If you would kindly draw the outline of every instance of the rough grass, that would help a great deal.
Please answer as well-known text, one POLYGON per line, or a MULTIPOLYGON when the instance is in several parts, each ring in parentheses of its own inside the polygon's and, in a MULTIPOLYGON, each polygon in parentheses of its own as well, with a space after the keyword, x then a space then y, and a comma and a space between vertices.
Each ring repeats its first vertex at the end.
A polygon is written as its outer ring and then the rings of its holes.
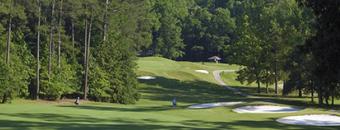
POLYGON ((224 101, 244 101, 248 104, 242 104, 237 106, 253 104, 272 104, 266 101, 271 101, 285 105, 291 105, 284 100, 277 100, 270 98, 247 98, 234 95, 222 87, 217 85, 213 79, 212 71, 220 69, 237 69, 239 66, 224 65, 226 64, 178 62, 156 57, 150 58, 141 58, 138 62, 139 66, 138 75, 152 75, 158 78, 155 80, 140 80, 139 90, 142 94, 142 98, 137 104, 131 105, 125 105, 105 103, 88 102, 84 102, 79 106, 72 105, 72 101, 58 102, 37 101, 23 100, 16 100, 11 104, 4 104, 0 105, 0 129, 12 130, 29 130, 33 129, 48 130, 60 130, 64 129, 69 130, 87 130, 94 129, 101 130, 103 129, 132 130, 136 129, 141 130, 154 130, 158 129, 171 130, 185 129, 189 130, 200 129, 220 129, 243 130, 253 129, 256 130, 279 130, 283 129, 292 130, 301 130, 305 129, 312 130, 336 130, 340 127, 322 127, 302 126, 288 125, 277 123, 275 119, 291 115, 315 114, 320 113, 338 114, 329 111, 325 109, 311 108, 307 108, 302 111, 297 113, 281 114, 240 114, 232 112, 233 107, 223 107, 208 109, 186 109, 189 105, 201 103, 224 101), (170 104, 173 97, 177 97, 179 107, 173 109, 170 104), (211 74, 204 74, 193 72, 197 69, 203 69, 208 70, 211 74))

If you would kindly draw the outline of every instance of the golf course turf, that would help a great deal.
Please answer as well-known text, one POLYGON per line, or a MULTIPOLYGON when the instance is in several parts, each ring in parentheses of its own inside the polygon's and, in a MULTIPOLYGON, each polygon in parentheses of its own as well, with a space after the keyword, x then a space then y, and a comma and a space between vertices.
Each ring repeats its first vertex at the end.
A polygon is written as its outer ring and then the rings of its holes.
MULTIPOLYGON (((135 104, 128 105, 82 101, 79 106, 75 106, 71 100, 55 102, 49 101, 35 101, 19 99, 14 100, 11 104, 0 104, 0 129, 13 130, 29 130, 33 129, 46 130, 59 130, 63 129, 76 130, 104 129, 131 130, 151 130, 160 129, 171 130, 186 129, 190 130, 195 129, 220 129, 243 130, 251 129, 254 130, 301 130, 305 129, 312 130, 338 130, 340 127, 330 127, 308 126, 280 124, 276 119, 288 116, 311 114, 331 114, 340 115, 340 113, 332 112, 327 109, 317 108, 312 106, 295 113, 262 114, 236 113, 231 110, 240 106, 256 105, 268 105, 272 104, 286 106, 302 104, 306 103, 309 99, 285 98, 274 98, 269 95, 251 98, 237 95, 221 86, 215 81, 212 72, 215 70, 236 70, 240 67, 233 65, 206 63, 178 62, 156 57, 147 57, 138 59, 138 65, 137 76, 153 76, 157 78, 150 80, 140 80, 139 90, 142 96, 140 100, 135 104), (239 100, 246 103, 231 106, 219 107, 207 109, 188 109, 187 107, 194 104, 218 102, 239 102, 239 100), (178 105, 175 109, 171 105, 171 100, 176 97, 178 105), (206 70, 210 72, 209 74, 196 73, 195 70, 206 70)), ((221 75, 226 83, 230 82, 232 86, 242 86, 235 81, 235 73, 228 75, 221 75)))

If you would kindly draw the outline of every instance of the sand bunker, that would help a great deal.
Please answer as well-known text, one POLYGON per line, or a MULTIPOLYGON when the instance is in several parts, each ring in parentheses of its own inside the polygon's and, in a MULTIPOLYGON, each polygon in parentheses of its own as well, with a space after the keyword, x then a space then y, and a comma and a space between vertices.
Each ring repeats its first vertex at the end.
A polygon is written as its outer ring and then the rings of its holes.
POLYGON ((286 124, 301 125, 321 126, 340 126, 340 118, 339 116, 331 115, 326 115, 322 114, 320 115, 311 115, 295 116, 291 116, 278 119, 277 120, 278 122, 286 124))
POLYGON ((156 79, 156 77, 150 76, 139 76, 141 77, 137 77, 137 79, 145 80, 149 80, 156 79))
POLYGON ((302 109, 291 107, 277 106, 263 105, 261 106, 246 106, 234 109, 233 110, 234 112, 241 113, 290 113, 299 111, 302 109))
POLYGON ((211 103, 199 104, 193 105, 187 108, 194 109, 198 109, 211 108, 216 107, 227 106, 231 106, 243 103, 244 102, 219 102, 215 103, 211 103))
POLYGON ((206 70, 195 70, 195 72, 207 74, 208 74, 210 73, 206 70))

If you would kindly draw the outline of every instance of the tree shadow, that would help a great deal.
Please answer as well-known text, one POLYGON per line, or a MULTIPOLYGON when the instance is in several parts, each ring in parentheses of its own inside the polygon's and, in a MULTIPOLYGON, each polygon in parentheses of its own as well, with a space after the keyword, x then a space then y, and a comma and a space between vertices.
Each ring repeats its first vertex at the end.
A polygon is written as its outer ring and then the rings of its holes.
POLYGON ((336 130, 340 128, 340 127, 328 127, 310 126, 296 125, 292 125, 284 124, 276 122, 276 119, 272 118, 270 118, 263 121, 247 120, 242 120, 233 122, 228 125, 235 126, 240 126, 247 127, 250 129, 254 128, 259 129, 265 129, 282 130, 319 130, 336 130))
MULTIPOLYGON (((288 96, 277 96, 263 93, 261 94, 256 94, 257 88, 255 87, 233 86, 229 86, 235 88, 240 89, 240 91, 248 93, 252 95, 257 96, 257 98, 246 98, 237 94, 236 94, 222 86, 212 83, 204 81, 197 80, 189 81, 182 81, 175 79, 171 79, 163 77, 157 77, 153 80, 139 80, 139 82, 146 85, 139 90, 143 93, 142 98, 151 100, 156 101, 166 101, 170 102, 175 96, 179 103, 199 104, 200 103, 222 102, 233 101, 254 102, 259 101, 263 101, 295 106, 304 107, 321 108, 317 104, 311 103, 305 99, 288 96)), ((160 106, 159 108, 155 107, 154 110, 169 110, 168 106, 160 106)), ((325 106, 322 108, 331 108, 335 109, 340 108, 340 104, 337 104, 333 107, 329 107, 325 106)), ((153 108, 145 108, 144 111, 152 111, 153 108)), ((129 109, 124 111, 139 111, 137 110, 129 109)), ((262 92, 264 92, 266 88, 261 88, 262 92)), ((143 111, 143 109, 140 110, 143 111)))
MULTIPOLYGON (((89 117, 85 115, 80 115, 76 116, 74 115, 70 116, 57 114, 41 113, 35 113, 29 114, 25 113, 7 114, 2 113, 2 115, 19 117, 29 119, 24 121, 14 120, 0 120, 0 129, 4 128, 6 129, 21 130, 40 129, 44 129, 69 130, 93 130, 91 129, 110 130, 115 129, 120 130, 124 130, 143 129, 147 130, 166 129, 170 130, 181 129, 192 129, 188 126, 162 125, 156 123, 163 123, 156 120, 147 120, 143 119, 139 120, 133 120, 128 118, 120 119, 108 119, 89 117), (41 120, 43 121, 34 121, 37 119, 41 120)), ((194 126, 193 129, 197 129, 194 126)))
POLYGON ((141 80, 138 82, 145 84, 147 87, 140 88, 140 92, 143 92, 142 98, 151 100, 160 101, 171 101, 175 96, 178 102, 194 104, 192 103, 202 103, 228 101, 239 101, 243 98, 241 96, 237 95, 221 86, 216 84, 204 81, 199 80, 187 81, 182 81, 175 79, 171 79, 157 76, 155 80, 141 80))
MULTIPOLYGON (((264 101, 282 104, 298 106, 303 107, 320 108, 331 109, 329 108, 336 109, 340 109, 340 104, 334 104, 334 106, 319 106, 318 104, 310 102, 309 98, 307 97, 289 96, 285 96, 272 94, 268 94, 264 93, 265 88, 261 88, 261 92, 263 93, 257 93, 257 88, 255 87, 236 86, 235 86, 231 86, 231 87, 240 89, 243 92, 250 94, 254 96, 258 96, 255 98, 247 98, 243 100, 250 102, 259 101, 264 101), (309 99, 306 99, 307 98, 309 99)), ((316 98, 315 100, 317 100, 316 98)))
POLYGON ((168 130, 177 130, 181 129, 192 130, 203 130, 210 129, 214 130, 219 129, 231 129, 229 130, 238 129, 264 129, 279 130, 283 129, 288 130, 335 130, 339 129, 339 127, 324 127, 308 126, 290 125, 282 124, 277 122, 271 118, 263 120, 241 120, 221 122, 222 121, 210 121, 194 120, 174 121, 160 120, 151 118, 139 119, 132 119, 128 117, 123 119, 117 118, 101 118, 91 117, 84 115, 68 115, 45 113, 17 113, 13 114, 5 113, 1 113, 1 115, 6 116, 12 116, 21 118, 21 120, 0 120, 0 129, 19 130, 44 129, 67 130, 90 130, 94 129, 107 130, 117 129, 118 130, 132 130, 136 129, 141 130, 157 130, 161 129, 168 130))
POLYGON ((131 107, 127 108, 121 107, 103 106, 91 105, 92 106, 86 105, 76 106, 72 105, 64 106, 66 105, 62 105, 57 107, 71 108, 78 109, 93 110, 110 111, 130 112, 151 112, 164 111, 168 111, 173 110, 184 109, 188 107, 186 106, 178 106, 175 108, 169 105, 168 106, 164 105, 156 106, 145 106, 141 107, 135 106, 137 107, 131 107))

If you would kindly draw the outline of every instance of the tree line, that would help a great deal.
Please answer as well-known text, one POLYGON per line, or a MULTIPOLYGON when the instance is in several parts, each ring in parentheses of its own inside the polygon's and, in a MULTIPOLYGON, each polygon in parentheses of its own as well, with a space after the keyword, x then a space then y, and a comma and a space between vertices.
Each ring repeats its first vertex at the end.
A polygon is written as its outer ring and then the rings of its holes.
POLYGON ((149 14, 151 18, 155 19, 151 29, 151 41, 149 46, 145 46, 139 51, 150 52, 154 55, 160 55, 171 59, 197 61, 204 61, 209 57, 216 55, 222 57, 224 62, 243 66, 238 73, 237 80, 243 83, 256 83, 258 88, 258 93, 264 92, 269 93, 271 89, 268 87, 273 85, 273 93, 277 95, 279 94, 286 95, 297 92, 299 97, 310 94, 312 103, 317 95, 319 105, 326 103, 334 105, 334 99, 340 97, 339 90, 340 86, 339 81, 339 48, 337 43, 339 39, 339 23, 338 19, 339 13, 339 2, 335 0, 328 0, 320 2, 315 0, 263 0, 259 1, 247 0, 194 0, 178 1, 156 0, 151 3, 151 8, 149 14), (282 93, 280 90, 279 84, 283 84, 282 93))
POLYGON ((339 21, 338 17, 340 12, 337 8, 340 6, 340 2, 333 0, 322 1, 306 0, 300 0, 296 1, 290 0, 284 0, 280 1, 246 1, 241 4, 243 9, 240 22, 243 25, 237 26, 242 30, 238 32, 240 37, 226 49, 227 57, 230 58, 230 62, 246 66, 236 73, 239 74, 237 79, 242 82, 257 83, 258 87, 258 93, 261 93, 261 85, 265 84, 265 92, 268 93, 268 85, 274 85, 274 92, 277 96, 279 92, 278 85, 281 80, 283 83, 282 95, 287 95, 293 92, 297 92, 299 97, 310 94, 312 103, 317 95, 319 105, 334 105, 335 99, 340 97, 339 92, 340 87, 339 72, 339 61, 336 57, 340 56, 338 43, 339 37, 338 33, 339 29, 339 21))
POLYGON ((264 91, 268 94, 271 90, 269 86, 274 86, 273 93, 286 95, 296 91, 301 97, 305 94, 311 94, 312 102, 316 93, 320 104, 329 104, 329 99, 334 105, 334 99, 340 96, 339 87, 338 44, 338 9, 339 3, 335 0, 327 0, 323 2, 319 2, 312 0, 263 0, 259 1, 249 0, 0 0, 0 47, 1 51, 0 68, 0 98, 4 102, 15 96, 55 100, 65 97, 81 96, 85 99, 121 103, 133 103, 138 100, 137 84, 135 72, 136 66, 136 56, 143 56, 156 55, 176 60, 203 61, 212 56, 219 56, 223 58, 223 62, 242 65, 237 78, 240 82, 257 83, 259 93, 264 91), (280 81, 284 83, 282 93, 279 88, 280 81))
POLYGON ((133 47, 135 39, 140 39, 138 24, 143 21, 145 9, 143 3, 132 0, 122 1, 100 0, 0 0, 0 15, 1 19, 0 24, 0 47, 1 53, 0 66, 0 98, 3 103, 9 101, 14 97, 24 97, 38 99, 57 100, 66 97, 75 97, 80 96, 84 99, 88 99, 99 101, 122 103, 133 103, 140 97, 136 90, 137 84, 134 71, 136 67, 135 61, 136 57, 133 47))

